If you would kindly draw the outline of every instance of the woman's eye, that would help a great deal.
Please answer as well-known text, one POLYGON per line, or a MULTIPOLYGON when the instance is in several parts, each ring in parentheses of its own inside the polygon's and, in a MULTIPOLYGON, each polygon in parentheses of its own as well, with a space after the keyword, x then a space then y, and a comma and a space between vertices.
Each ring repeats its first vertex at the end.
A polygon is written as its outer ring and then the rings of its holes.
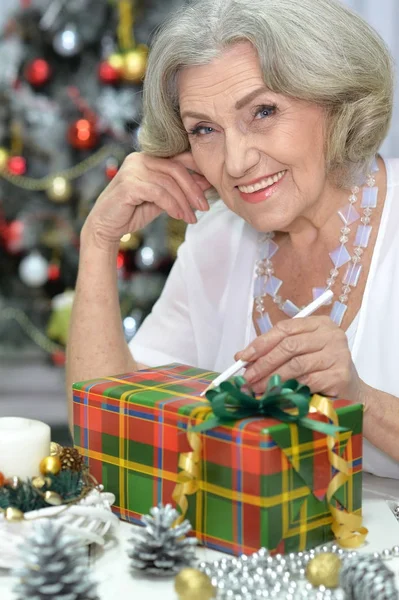
POLYGON ((209 135, 209 134, 214 132, 214 129, 211 127, 199 126, 190 130, 190 134, 195 136, 196 135, 209 135))
POLYGON ((259 119, 263 119, 274 115, 276 111, 276 106, 261 106, 256 110, 255 114, 255 118, 259 119))

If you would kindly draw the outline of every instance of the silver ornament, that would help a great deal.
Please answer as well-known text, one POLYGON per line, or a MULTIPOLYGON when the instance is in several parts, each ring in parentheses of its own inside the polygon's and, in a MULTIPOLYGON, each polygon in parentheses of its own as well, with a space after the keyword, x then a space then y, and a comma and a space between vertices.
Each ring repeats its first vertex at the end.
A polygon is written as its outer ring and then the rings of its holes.
POLYGON ((53 48, 59 55, 67 58, 75 56, 79 54, 83 47, 82 40, 76 25, 69 23, 63 29, 56 33, 53 39, 53 48))
POLYGON ((116 137, 122 138, 127 136, 126 125, 134 122, 138 122, 141 105, 140 94, 129 88, 115 89, 106 85, 101 91, 96 102, 96 111, 99 118, 98 126, 100 130, 111 130, 116 137))
MULTIPOLYGON (((195 561, 195 548, 197 542, 196 538, 189 538, 185 536, 191 531, 191 526, 188 520, 184 520, 180 525, 173 526, 180 515, 171 505, 152 507, 149 514, 142 517, 143 529, 133 533, 130 543, 132 547, 127 551, 131 561, 131 568, 158 575, 172 575, 179 572, 183 567, 192 565, 195 561)), ((215 576, 214 569, 203 570, 212 580, 215 576)))
POLYGON ((398 592, 395 585, 395 574, 389 569, 388 569, 382 560, 371 555, 366 555, 362 556, 353 556, 346 559, 341 570, 340 577, 340 585, 344 591, 351 600, 398 600, 398 592))
POLYGON ((87 551, 79 539, 69 535, 57 521, 49 519, 45 519, 36 523, 21 548, 23 567, 14 570, 13 574, 19 581, 14 589, 17 600, 24 600, 30 598, 37 600, 62 600, 68 598, 75 600, 99 600, 95 585, 91 580, 87 565, 87 551))

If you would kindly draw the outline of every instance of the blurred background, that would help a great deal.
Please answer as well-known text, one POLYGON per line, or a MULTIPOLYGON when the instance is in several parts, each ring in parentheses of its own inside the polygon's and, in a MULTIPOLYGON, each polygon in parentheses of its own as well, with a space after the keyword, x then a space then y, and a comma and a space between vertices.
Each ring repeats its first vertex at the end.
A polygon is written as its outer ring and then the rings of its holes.
MULTIPOLYGON (((65 347, 78 263, 80 229, 96 198, 115 175, 124 157, 135 149, 141 110, 141 84, 145 74, 147 54, 154 31, 170 12, 186 0, 1 0, 0 7, 0 399, 0 416, 21 416, 40 419, 52 425, 54 441, 64 444, 69 442, 64 384, 65 347)), ((120 299, 126 340, 130 341, 160 293, 184 235, 184 225, 161 216, 143 232, 122 238, 117 262, 120 299)), ((398 52, 399 0, 347 0, 346 4, 361 14, 381 33, 396 58, 398 52)), ((399 156, 399 117, 397 104, 392 129, 382 151, 387 155, 399 156)))

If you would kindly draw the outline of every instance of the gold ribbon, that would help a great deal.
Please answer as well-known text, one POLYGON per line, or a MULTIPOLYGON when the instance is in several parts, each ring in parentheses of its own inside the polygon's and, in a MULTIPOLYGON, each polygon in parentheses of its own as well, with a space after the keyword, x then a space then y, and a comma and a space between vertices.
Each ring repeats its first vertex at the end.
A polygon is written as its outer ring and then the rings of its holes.
POLYGON ((117 32, 119 46, 122 51, 127 51, 135 47, 135 43, 133 29, 134 20, 133 13, 134 13, 133 0, 119 0, 118 4, 119 8, 119 22, 117 32))
MULTIPOLYGON (((362 545, 365 541, 368 531, 362 524, 362 517, 336 508, 332 503, 332 499, 337 490, 349 480, 350 476, 348 463, 337 453, 333 452, 337 438, 328 435, 326 439, 328 449, 328 453, 330 464, 337 472, 329 484, 327 490, 326 497, 333 520, 331 528, 338 543, 345 548, 356 548, 362 545)), ((312 397, 311 406, 315 408, 319 413, 327 417, 332 421, 334 425, 338 425, 338 417, 336 412, 333 408, 332 403, 329 399, 316 394, 312 397)))
MULTIPOLYGON (((191 432, 189 428, 187 435, 187 440, 193 452, 184 453, 180 454, 178 466, 181 470, 178 475, 177 482, 172 495, 173 499, 180 510, 180 516, 175 523, 180 524, 185 518, 188 507, 188 503, 187 496, 197 493, 200 488, 200 482, 202 479, 201 465, 202 445, 200 434, 191 432)), ((203 422, 212 411, 211 406, 206 404, 204 400, 204 406, 200 406, 195 408, 190 416, 190 420, 195 424, 203 422)), ((199 527, 196 527, 198 535, 202 534, 201 522, 199 527)))
MULTIPOLYGON (((361 546, 365 541, 368 531, 362 524, 362 517, 336 508, 332 503, 332 499, 337 490, 349 480, 350 472, 348 463, 338 454, 333 451, 339 434, 335 436, 327 435, 326 440, 330 464, 337 472, 328 485, 326 497, 331 515, 333 520, 331 528, 338 543, 345 548, 355 548, 361 546)), ((202 449, 201 434, 193 432, 188 429, 187 438, 192 451, 187 453, 182 453, 179 458, 179 465, 180 471, 177 478, 177 483, 173 492, 172 497, 182 512, 176 523, 181 523, 185 518, 188 508, 187 496, 197 493, 200 489, 200 482, 202 481, 201 462, 202 449)), ((339 426, 337 414, 328 398, 315 394, 310 403, 310 407, 331 420, 335 426, 339 426)), ((190 416, 190 420, 196 425, 203 422, 212 412, 211 404, 204 404, 204 406, 196 407, 190 416)), ((202 534, 202 528, 196 526, 198 535, 202 534)))

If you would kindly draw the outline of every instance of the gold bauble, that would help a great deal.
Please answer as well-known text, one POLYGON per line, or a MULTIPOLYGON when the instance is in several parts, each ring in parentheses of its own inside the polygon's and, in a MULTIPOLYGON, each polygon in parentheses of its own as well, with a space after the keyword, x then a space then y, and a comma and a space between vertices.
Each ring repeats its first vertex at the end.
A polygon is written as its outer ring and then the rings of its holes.
POLYGON ((6 168, 8 159, 9 157, 9 153, 4 147, 0 147, 0 170, 6 168))
POLYGON ((44 499, 46 503, 51 505, 54 506, 59 506, 63 503, 63 499, 62 498, 59 494, 53 491, 46 491, 44 495, 44 499))
POLYGON ((309 582, 315 587, 323 585, 327 588, 336 588, 339 584, 339 577, 342 564, 341 559, 336 554, 330 553, 321 553, 314 557, 308 564, 306 570, 306 576, 309 582))
POLYGON ((124 65, 124 56, 121 54, 117 53, 113 53, 108 57, 107 61, 111 67, 112 67, 116 70, 122 72, 124 65))
POLYGON ((48 456, 41 460, 39 468, 42 475, 52 474, 55 475, 59 473, 61 469, 61 462, 58 456, 48 456))
POLYGON ((123 250, 134 250, 138 248, 140 244, 140 236, 135 233, 127 233, 120 238, 120 249, 123 250))
POLYGON ((216 589, 212 584, 208 576, 196 569, 192 568, 185 568, 175 577, 175 590, 178 596, 179 600, 210 600, 216 597, 216 589))
POLYGON ((141 45, 136 48, 127 52, 124 56, 124 64, 122 70, 122 76, 124 80, 141 85, 145 75, 147 66, 148 50, 147 46, 141 45))
POLYGON ((31 481, 33 487, 40 490, 41 489, 46 486, 46 478, 42 476, 37 476, 32 479, 32 483, 31 481))
POLYGON ((72 187, 69 181, 65 177, 61 176, 55 176, 51 182, 50 186, 46 192, 49 199, 56 203, 62 203, 67 202, 71 198, 72 194, 72 187))
POLYGON ((50 455, 53 456, 57 456, 62 452, 63 448, 61 445, 55 442, 51 442, 50 445, 50 455))
POLYGON ((24 515, 22 511, 18 509, 13 507, 10 507, 5 510, 5 519, 10 522, 16 522, 21 521, 24 519, 24 515))

